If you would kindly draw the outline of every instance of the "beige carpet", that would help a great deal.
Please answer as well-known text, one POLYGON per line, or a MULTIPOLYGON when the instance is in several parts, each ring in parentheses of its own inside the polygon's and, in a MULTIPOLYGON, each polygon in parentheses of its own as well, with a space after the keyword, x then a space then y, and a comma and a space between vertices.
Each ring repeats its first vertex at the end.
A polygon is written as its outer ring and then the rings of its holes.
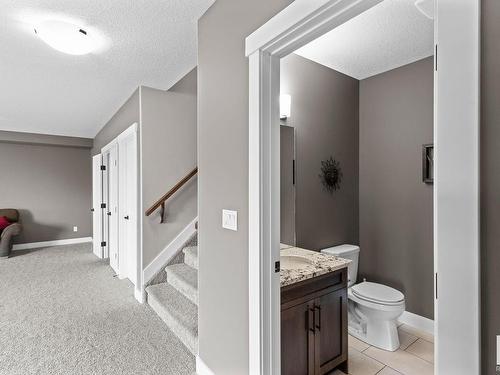
POLYGON ((133 297, 133 286, 127 281, 114 278, 111 268, 92 254, 90 244, 53 247, 30 251, 16 251, 10 259, 0 261, 0 375, 55 374, 191 374, 195 372, 194 358, 154 312, 146 305, 139 304, 133 297))

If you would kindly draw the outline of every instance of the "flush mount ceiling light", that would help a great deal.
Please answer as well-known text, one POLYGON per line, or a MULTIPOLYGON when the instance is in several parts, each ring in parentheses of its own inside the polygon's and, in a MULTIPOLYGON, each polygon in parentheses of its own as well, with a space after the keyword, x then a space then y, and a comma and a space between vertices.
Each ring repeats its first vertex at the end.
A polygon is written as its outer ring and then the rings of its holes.
POLYGON ((415 0, 415 5, 419 11, 427 17, 427 18, 432 19, 434 18, 434 0, 415 0))
POLYGON ((53 48, 61 52, 73 55, 85 55, 95 50, 98 46, 96 40, 83 28, 77 25, 58 20, 48 20, 38 24, 34 28, 37 35, 46 43, 53 48))

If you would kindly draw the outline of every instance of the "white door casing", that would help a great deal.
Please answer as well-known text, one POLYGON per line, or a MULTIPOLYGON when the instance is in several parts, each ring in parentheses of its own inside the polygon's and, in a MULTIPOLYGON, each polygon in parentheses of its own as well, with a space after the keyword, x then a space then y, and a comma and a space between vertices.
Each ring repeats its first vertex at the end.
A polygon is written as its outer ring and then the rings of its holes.
POLYGON ((480 107, 480 0, 437 0, 435 23, 435 42, 437 49, 435 76, 434 150, 434 247, 435 289, 438 293, 435 297, 435 374, 444 375, 479 374, 481 370, 480 349, 480 269, 479 232, 480 228, 479 207, 479 158, 480 154, 479 133, 480 107))
MULTIPOLYGON (((434 218, 435 270, 438 274, 435 330, 436 374, 480 374, 479 234, 479 0, 436 0, 435 38, 439 47, 434 101, 435 115, 435 199, 434 218), (462 339, 455 339, 458 331, 462 339)), ((279 274, 274 272, 274 263, 279 260, 280 207, 279 188, 279 133, 279 59, 382 1, 378 0, 297 0, 246 38, 246 53, 249 58, 249 366, 250 374, 280 374, 280 321, 279 274)))
POLYGON ((102 173, 101 169, 102 161, 102 155, 99 154, 92 157, 92 210, 93 232, 93 252, 97 257, 102 258, 104 257, 103 250, 101 246, 102 236, 102 211, 101 207, 102 199, 102 173))

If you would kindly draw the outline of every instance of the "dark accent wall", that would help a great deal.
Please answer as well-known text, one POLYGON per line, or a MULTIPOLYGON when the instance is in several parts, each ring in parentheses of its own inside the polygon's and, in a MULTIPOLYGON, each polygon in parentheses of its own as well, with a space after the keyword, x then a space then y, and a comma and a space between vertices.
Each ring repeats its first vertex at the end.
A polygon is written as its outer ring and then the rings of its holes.
POLYGON ((495 373, 496 359, 496 335, 500 334, 500 274, 498 270, 500 263, 500 212, 499 203, 500 181, 500 45, 500 2, 496 0, 482 0, 482 27, 481 118, 481 256, 481 273, 482 345, 482 374, 487 375, 495 373))
POLYGON ((291 2, 287 0, 217 0, 199 20, 198 41, 198 161, 200 170, 198 183, 199 229, 199 355, 206 365, 217 375, 248 375, 248 305, 248 100, 248 60, 245 56, 245 38, 291 2), (238 210, 238 232, 226 230, 221 227, 221 213, 224 208, 238 210))
POLYGON ((358 186, 359 164, 358 160, 359 144, 359 81, 355 79, 292 53, 281 61, 281 93, 292 95, 291 115, 286 124, 295 127, 296 146, 296 243, 298 247, 314 250, 345 243, 358 244, 358 186), (343 175, 340 189, 331 194, 325 190, 320 180, 321 162, 331 156, 339 162, 343 175))
POLYGON ((365 277, 371 281, 383 283, 401 290, 405 294, 407 311, 430 318, 434 316, 433 289, 433 186, 422 182, 422 165, 421 152, 422 144, 433 143, 433 58, 429 57, 414 63, 360 81, 360 144, 360 184, 359 188, 360 228, 360 265, 358 279, 365 277))
POLYGON ((91 237, 91 206, 92 184, 90 149, 91 142, 84 141, 86 147, 77 147, 69 146, 75 139, 68 141, 67 137, 29 135, 25 133, 17 135, 10 131, 8 142, 0 141, 0 179, 1 183, 0 208, 14 208, 20 210, 23 233, 15 239, 15 243, 27 243, 86 237, 91 237), (73 226, 78 226, 78 231, 73 233, 73 226), (51 144, 42 144, 49 140, 51 144))

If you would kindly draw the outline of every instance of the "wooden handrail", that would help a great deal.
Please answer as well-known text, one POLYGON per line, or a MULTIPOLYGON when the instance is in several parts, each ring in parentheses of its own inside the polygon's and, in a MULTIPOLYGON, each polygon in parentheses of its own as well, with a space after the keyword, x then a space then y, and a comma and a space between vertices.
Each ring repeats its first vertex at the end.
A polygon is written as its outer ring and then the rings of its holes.
POLYGON ((148 209, 145 213, 146 216, 149 216, 159 208, 161 207, 161 223, 164 223, 165 202, 182 187, 193 177, 197 174, 198 170, 198 166, 187 175, 181 180, 163 196, 148 209))

